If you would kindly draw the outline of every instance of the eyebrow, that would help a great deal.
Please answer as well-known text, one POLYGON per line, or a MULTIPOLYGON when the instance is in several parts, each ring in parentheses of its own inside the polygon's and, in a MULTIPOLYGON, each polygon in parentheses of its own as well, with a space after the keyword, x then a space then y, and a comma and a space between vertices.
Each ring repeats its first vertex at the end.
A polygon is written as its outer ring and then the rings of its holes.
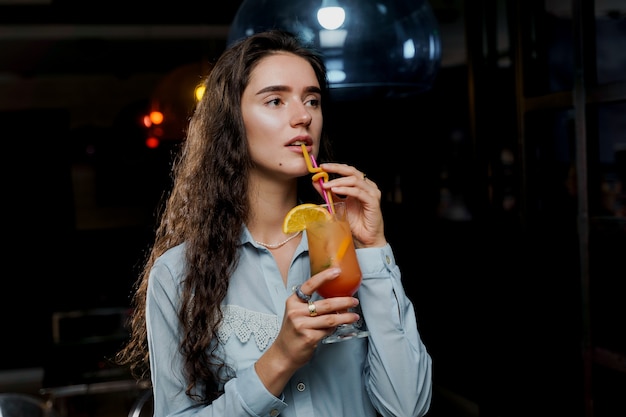
MULTIPOLYGON (((256 93, 257 95, 269 92, 278 92, 291 91, 290 87, 283 85, 271 85, 273 86, 268 86, 263 88, 256 93)), ((305 92, 310 93, 316 93, 321 94, 321 89, 318 87, 314 86, 310 86, 305 89, 305 92)))

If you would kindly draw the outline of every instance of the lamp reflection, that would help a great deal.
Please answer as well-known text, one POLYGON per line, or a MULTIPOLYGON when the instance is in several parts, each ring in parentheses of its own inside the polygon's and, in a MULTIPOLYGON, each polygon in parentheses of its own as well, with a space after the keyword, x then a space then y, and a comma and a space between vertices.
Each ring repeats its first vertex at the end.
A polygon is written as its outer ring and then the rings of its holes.
POLYGON ((345 10, 337 4, 337 0, 323 0, 322 7, 318 10, 317 14, 317 18, 320 25, 325 29, 329 30, 333 30, 337 29, 343 25, 345 18, 345 10))
POLYGON ((331 96, 338 100, 344 100, 383 97, 404 97, 420 93, 431 88, 440 64, 441 53, 438 26, 430 6, 426 0, 380 0, 373 2, 358 0, 325 0, 318 2, 307 0, 244 0, 237 11, 230 28, 228 43, 267 29, 276 28, 287 30, 298 35, 304 43, 321 51, 326 63, 331 96))

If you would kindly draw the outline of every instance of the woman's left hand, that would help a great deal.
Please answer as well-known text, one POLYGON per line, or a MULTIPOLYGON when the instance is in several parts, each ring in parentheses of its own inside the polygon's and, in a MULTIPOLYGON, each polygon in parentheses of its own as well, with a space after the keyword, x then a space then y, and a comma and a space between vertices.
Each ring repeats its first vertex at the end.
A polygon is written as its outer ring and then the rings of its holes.
MULTIPOLYGON (((348 220, 354 237, 356 247, 381 247, 387 243, 384 233, 384 225, 381 207, 381 192, 376 183, 371 180, 362 172, 350 165, 337 163, 324 163, 319 166, 329 174, 337 174, 337 177, 326 182, 323 187, 331 192, 334 202, 341 201, 346 202, 348 220)), ((313 182, 314 186, 318 192, 323 193, 321 186, 318 182, 313 182)))

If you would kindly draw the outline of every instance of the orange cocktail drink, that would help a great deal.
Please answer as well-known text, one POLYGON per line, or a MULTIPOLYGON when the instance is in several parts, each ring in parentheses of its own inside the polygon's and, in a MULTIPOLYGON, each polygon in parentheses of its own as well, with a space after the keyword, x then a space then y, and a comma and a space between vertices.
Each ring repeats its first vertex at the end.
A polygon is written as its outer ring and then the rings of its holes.
MULTIPOLYGON (((312 276, 332 266, 340 268, 341 272, 339 276, 332 280, 326 282, 317 288, 317 293, 325 298, 344 296, 354 296, 361 284, 362 278, 362 273, 358 263, 354 243, 347 216, 345 201, 333 203, 332 193, 325 189, 322 194, 327 204, 318 206, 303 204, 294 208, 287 217, 283 228, 285 232, 291 231, 289 225, 293 219, 299 230, 305 229, 308 241, 311 272, 312 276), (292 211, 299 212, 303 207, 312 215, 305 217, 304 227, 297 221, 298 217, 292 211), (319 216, 320 211, 325 214, 319 216)), ((356 338, 369 337, 369 331, 362 328, 363 324, 359 319, 359 323, 340 324, 332 334, 322 339, 322 343, 326 344, 339 342, 356 338)), ((313 174, 312 181, 319 181, 321 188, 329 178, 328 173, 318 166, 313 155, 309 155, 307 148, 302 144, 302 150, 308 170, 313 174)))
POLYGON ((341 275, 317 288, 317 292, 324 298, 354 295, 361 283, 362 275, 357 259, 353 240, 349 224, 346 218, 345 203, 337 201, 329 211, 331 215, 324 221, 317 221, 307 224, 306 231, 309 248, 309 255, 312 275, 332 266, 341 268, 341 275))

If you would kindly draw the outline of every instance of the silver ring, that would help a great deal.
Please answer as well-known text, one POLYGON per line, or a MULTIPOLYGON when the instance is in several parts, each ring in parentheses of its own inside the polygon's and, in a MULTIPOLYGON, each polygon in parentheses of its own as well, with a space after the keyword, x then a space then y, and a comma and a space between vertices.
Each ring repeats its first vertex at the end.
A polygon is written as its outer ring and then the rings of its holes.
POLYGON ((311 318, 317 316, 317 313, 315 305, 313 301, 308 301, 308 307, 311 318))
POLYGON ((307 302, 309 302, 312 296, 304 294, 301 290, 301 285, 297 285, 293 287, 294 294, 295 293, 302 301, 307 302))

